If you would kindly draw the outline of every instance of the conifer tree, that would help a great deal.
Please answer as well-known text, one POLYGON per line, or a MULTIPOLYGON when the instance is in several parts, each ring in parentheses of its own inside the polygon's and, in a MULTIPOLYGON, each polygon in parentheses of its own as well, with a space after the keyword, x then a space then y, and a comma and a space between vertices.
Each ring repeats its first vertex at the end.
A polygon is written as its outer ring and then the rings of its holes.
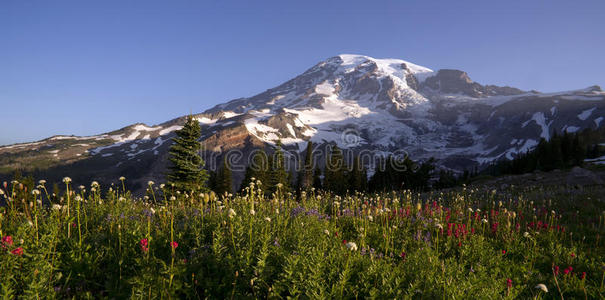
POLYGON ((272 192, 277 191, 277 184, 282 184, 282 191, 290 191, 290 181, 291 177, 286 170, 285 164, 285 160, 281 145, 281 141, 278 140, 276 143, 276 149, 272 157, 271 166, 270 176, 269 180, 270 184, 269 187, 272 192))
POLYGON ((349 186, 351 191, 364 191, 366 178, 364 178, 364 167, 362 166, 360 157, 356 156, 353 161, 351 169, 349 173, 349 186))
POLYGON ((346 192, 347 188, 346 175, 345 170, 346 166, 344 160, 342 152, 337 145, 333 145, 332 149, 330 154, 326 160, 326 164, 324 174, 324 188, 338 194, 342 194, 346 192))
POLYGON ((298 188, 305 191, 309 190, 313 185, 313 173, 314 169, 313 154, 313 144, 310 140, 307 145, 307 146, 304 164, 302 164, 301 170, 299 174, 298 182, 299 182, 298 188))
POLYGON ((243 190, 249 185, 253 177, 256 181, 260 181, 261 185, 256 187, 266 192, 267 191, 269 170, 269 159, 263 148, 259 150, 255 150, 250 163, 247 167, 245 173, 244 179, 242 182, 240 190, 244 191, 243 190))
POLYGON ((208 176, 206 172, 203 168, 205 163, 199 153, 201 146, 198 140, 201 136, 201 129, 198 121, 191 116, 188 116, 185 125, 179 130, 175 131, 176 136, 173 140, 173 144, 170 148, 169 153, 169 160, 171 164, 167 176, 168 182, 174 185, 177 190, 186 191, 195 191, 206 190, 206 183, 208 176))
POLYGON ((221 167, 217 172, 216 179, 216 185, 215 192, 220 195, 227 193, 231 193, 233 189, 233 184, 231 174, 231 167, 227 159, 227 154, 223 158, 223 163, 221 167))
POLYGON ((323 186, 321 178, 321 169, 318 167, 316 167, 313 174, 313 188, 318 189, 318 190, 323 188, 323 186))

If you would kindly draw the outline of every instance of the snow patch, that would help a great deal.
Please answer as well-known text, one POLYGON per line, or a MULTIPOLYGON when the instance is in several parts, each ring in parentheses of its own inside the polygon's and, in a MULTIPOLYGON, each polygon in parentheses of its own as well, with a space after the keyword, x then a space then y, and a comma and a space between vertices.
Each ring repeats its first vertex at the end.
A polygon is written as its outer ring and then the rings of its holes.
POLYGON ((596 108, 597 107, 593 107, 593 108, 586 110, 579 114, 578 115, 577 117, 581 120, 583 121, 587 119, 592 113, 596 108))

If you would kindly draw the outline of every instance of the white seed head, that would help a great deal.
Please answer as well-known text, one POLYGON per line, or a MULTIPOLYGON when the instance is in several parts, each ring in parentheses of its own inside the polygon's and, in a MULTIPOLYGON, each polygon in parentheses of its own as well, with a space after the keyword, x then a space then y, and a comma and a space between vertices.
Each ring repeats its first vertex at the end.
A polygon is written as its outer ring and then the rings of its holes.
POLYGON ((70 177, 64 177, 63 180, 64 183, 70 183, 72 181, 70 177))
POLYGON ((228 216, 229 218, 233 218, 237 215, 235 211, 231 208, 228 211, 228 216))
POLYGON ((32 192, 33 195, 39 195, 40 193, 41 192, 37 189, 33 189, 32 192))
POLYGON ((154 185, 154 182, 152 181, 148 181, 148 185, 150 186, 154 185))
POLYGON ((121 181, 125 181, 123 180, 127 179, 123 176, 119 177, 120 182, 121 181))
POLYGON ((484 218, 484 219, 481 220, 482 223, 488 223, 488 220, 484 218))
POLYGON ((249 211, 250 215, 254 216, 256 213, 254 209, 252 209, 249 211))
POLYGON ((46 182, 46 180, 42 180, 44 179, 40 180, 39 179, 39 184, 42 185, 44 185, 46 182))
POLYGON ((525 238, 529 238, 530 236, 529 232, 524 232, 523 235, 525 238))
POLYGON ((328 229, 324 229, 324 231, 323 231, 326 235, 330 235, 330 233, 328 229))
POLYGON ((265 217, 265 219, 267 222, 271 222, 271 218, 269 217, 265 217))

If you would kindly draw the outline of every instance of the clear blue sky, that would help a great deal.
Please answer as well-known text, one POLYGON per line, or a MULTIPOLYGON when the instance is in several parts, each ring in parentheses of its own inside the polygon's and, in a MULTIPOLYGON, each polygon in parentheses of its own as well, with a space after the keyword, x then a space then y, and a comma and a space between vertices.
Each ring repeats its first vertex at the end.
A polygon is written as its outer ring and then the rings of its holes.
POLYGON ((401 58, 433 69, 454 68, 467 71, 473 80, 486 84, 511 85, 525 90, 556 91, 583 88, 594 84, 605 85, 605 0, 587 1, 352 1, 156 1, 45 1, 5 0, 0 3, 0 144, 37 140, 56 134, 92 135, 115 129, 137 122, 156 124, 190 112, 200 112, 214 105, 234 98, 250 96, 282 83, 322 60, 341 53, 363 54, 380 58, 401 58))

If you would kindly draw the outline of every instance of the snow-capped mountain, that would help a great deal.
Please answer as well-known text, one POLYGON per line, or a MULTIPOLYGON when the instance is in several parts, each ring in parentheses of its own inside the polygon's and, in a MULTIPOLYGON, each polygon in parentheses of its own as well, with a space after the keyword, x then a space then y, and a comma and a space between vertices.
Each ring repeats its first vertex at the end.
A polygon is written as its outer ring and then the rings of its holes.
MULTIPOLYGON (((236 158, 240 163, 253 148, 269 147, 279 140, 292 152, 301 151, 309 140, 319 144, 334 143, 355 153, 363 152, 381 155, 403 150, 416 159, 435 157, 442 166, 460 170, 487 163, 502 158, 511 158, 536 146, 541 138, 548 139, 553 132, 574 131, 602 126, 605 113, 605 93, 597 86, 579 90, 556 93, 525 92, 515 88, 480 84, 472 81, 466 73, 458 70, 432 70, 400 59, 378 59, 361 55, 339 55, 320 62, 300 75, 276 87, 249 98, 240 98, 216 106, 195 116, 202 126, 203 136, 201 140, 211 161, 217 155, 232 150, 241 151, 242 158, 236 158)), ((160 178, 165 166, 166 155, 173 133, 185 121, 182 117, 151 127, 141 124, 135 124, 110 133, 89 137, 57 136, 38 142, 0 147, 0 171, 7 171, 20 167, 50 168, 55 172, 78 169, 85 178, 110 177, 125 173, 140 181, 160 178)))

